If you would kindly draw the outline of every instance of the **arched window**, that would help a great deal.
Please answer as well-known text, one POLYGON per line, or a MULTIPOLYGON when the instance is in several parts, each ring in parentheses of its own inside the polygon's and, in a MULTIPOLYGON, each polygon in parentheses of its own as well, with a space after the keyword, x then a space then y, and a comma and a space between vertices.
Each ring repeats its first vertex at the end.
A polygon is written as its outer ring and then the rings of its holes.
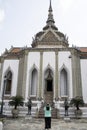
POLYGON ((68 87, 67 84, 68 86, 67 81, 67 73, 65 69, 63 68, 60 73, 60 95, 63 96, 67 96, 68 94, 68 87))
POLYGON ((12 80, 12 72, 10 71, 9 70, 6 76, 6 84, 5 93, 6 95, 10 95, 11 93, 12 80))
POLYGON ((36 69, 33 69, 32 73, 31 74, 31 95, 36 95, 36 92, 38 80, 38 74, 36 69))
POLYGON ((51 69, 49 67, 45 72, 45 92, 52 92, 53 90, 53 73, 51 69))

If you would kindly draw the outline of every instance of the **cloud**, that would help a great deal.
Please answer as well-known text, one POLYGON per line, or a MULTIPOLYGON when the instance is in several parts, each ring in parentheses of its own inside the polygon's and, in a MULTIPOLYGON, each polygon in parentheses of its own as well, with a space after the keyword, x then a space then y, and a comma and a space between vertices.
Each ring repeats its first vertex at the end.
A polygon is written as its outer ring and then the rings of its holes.
POLYGON ((62 8, 64 12, 67 12, 70 8, 72 5, 74 0, 61 0, 59 1, 62 8))
POLYGON ((5 13, 4 9, 0 9, 0 24, 3 23, 3 22, 5 18, 5 13))

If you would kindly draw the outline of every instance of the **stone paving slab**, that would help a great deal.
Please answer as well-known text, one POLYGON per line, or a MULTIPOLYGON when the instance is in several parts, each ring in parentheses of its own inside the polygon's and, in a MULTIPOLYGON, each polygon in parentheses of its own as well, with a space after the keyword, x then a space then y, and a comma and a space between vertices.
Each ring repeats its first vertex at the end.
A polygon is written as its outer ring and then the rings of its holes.
MULTIPOLYGON (((4 125, 3 123, 4 127, 3 130, 44 130, 44 119, 36 119, 34 118, 30 119, 26 119, 25 117, 23 118, 18 118, 14 119, 12 118, 8 118, 4 119, 4 125)), ((63 120, 56 119, 52 119, 51 125, 51 127, 52 125, 51 130, 87 130, 87 119, 80 119, 74 120, 76 119, 72 119, 68 122, 62 119, 63 120)))

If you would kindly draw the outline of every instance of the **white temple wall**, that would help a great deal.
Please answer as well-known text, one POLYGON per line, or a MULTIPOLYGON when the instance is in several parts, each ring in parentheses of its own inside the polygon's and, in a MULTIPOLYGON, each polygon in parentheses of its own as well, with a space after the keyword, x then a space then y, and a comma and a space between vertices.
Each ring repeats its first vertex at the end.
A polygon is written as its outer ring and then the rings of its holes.
MULTIPOLYGON (((45 87, 44 89, 45 86, 44 73, 47 68, 50 67, 50 68, 53 72, 53 86, 55 86, 55 52, 44 52, 43 55, 43 73, 42 80, 43 78, 42 82, 43 80, 42 85, 42 92, 44 95, 44 91, 45 87)), ((53 88, 54 90, 53 91, 55 92, 55 88, 53 88)), ((54 93, 54 94, 55 94, 56 93, 54 93)))
MULTIPOLYGON (((72 69, 71 58, 68 57, 72 54, 68 51, 69 52, 63 51, 61 52, 59 52, 58 55, 58 62, 59 78, 59 83, 58 83, 60 86, 60 71, 62 67, 65 67, 66 70, 68 75, 68 83, 69 93, 69 97, 72 97, 72 92, 73 94, 72 90, 73 92, 72 85, 72 69)), ((26 98, 27 100, 30 84, 30 80, 31 76, 30 78, 30 73, 33 68, 33 67, 37 68, 37 69, 39 73, 40 61, 40 52, 29 52, 28 59, 28 66, 27 71, 28 69, 27 74, 27 78, 26 82, 27 80, 26 87, 26 92, 25 96, 26 94, 26 98)), ((54 72, 52 73, 55 73, 55 52, 43 52, 43 74, 45 73, 44 72, 45 70, 48 66, 49 64, 50 66, 54 72)), ((42 82, 43 86, 41 87, 44 87, 44 75, 43 75, 42 74, 43 84, 42 82)), ((54 85, 55 87, 55 83, 54 81, 54 85)), ((55 82, 55 79, 54 80, 55 82)))
POLYGON ((87 103, 87 59, 81 59, 81 71, 82 85, 82 92, 83 98, 85 103, 87 103))
POLYGON ((25 99, 27 100, 27 98, 29 94, 28 91, 29 93, 29 88, 31 83, 30 82, 30 77, 31 79, 30 74, 31 72, 34 67, 37 69, 38 72, 40 61, 40 52, 29 52, 28 57, 28 61, 27 70, 27 74, 26 87, 26 94, 24 95, 26 95, 25 99))
POLYGON ((71 55, 71 52, 67 51, 61 51, 60 53, 59 51, 58 58, 58 63, 59 77, 59 88, 60 86, 60 72, 63 68, 67 71, 68 79, 68 89, 69 97, 72 98, 72 92, 73 94, 72 90, 73 92, 72 85, 72 67, 71 58, 68 57, 71 55))
MULTIPOLYGON (((8 69, 9 67, 12 73, 12 85, 11 96, 15 96, 16 95, 17 85, 18 80, 17 82, 18 78, 18 72, 19 60, 5 60, 3 66, 2 76, 1 87, 1 93, 2 91, 3 84, 4 78, 4 76, 6 72, 8 69)), ((0 95, 0 97, 1 97, 1 96, 0 95)))
POLYGON ((51 67, 54 69, 55 69, 55 52, 44 52, 43 55, 43 69, 44 71, 47 67, 49 63, 50 66, 51 67))

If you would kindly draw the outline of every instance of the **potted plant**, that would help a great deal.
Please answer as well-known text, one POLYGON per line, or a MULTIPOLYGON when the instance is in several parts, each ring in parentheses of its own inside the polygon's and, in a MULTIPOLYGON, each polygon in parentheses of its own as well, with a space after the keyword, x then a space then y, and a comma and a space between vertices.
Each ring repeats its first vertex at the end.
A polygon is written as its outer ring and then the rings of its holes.
POLYGON ((12 108, 12 113, 13 117, 18 117, 19 111, 18 106, 23 106, 24 102, 23 100, 24 100, 22 96, 17 96, 19 95, 15 96, 12 96, 10 99, 9 104, 10 106, 14 106, 13 110, 12 108))
POLYGON ((84 102, 82 97, 78 96, 76 96, 76 97, 71 99, 70 104, 70 105, 74 105, 76 107, 75 112, 75 114, 77 118, 82 115, 82 110, 81 112, 80 106, 84 106, 84 102))

